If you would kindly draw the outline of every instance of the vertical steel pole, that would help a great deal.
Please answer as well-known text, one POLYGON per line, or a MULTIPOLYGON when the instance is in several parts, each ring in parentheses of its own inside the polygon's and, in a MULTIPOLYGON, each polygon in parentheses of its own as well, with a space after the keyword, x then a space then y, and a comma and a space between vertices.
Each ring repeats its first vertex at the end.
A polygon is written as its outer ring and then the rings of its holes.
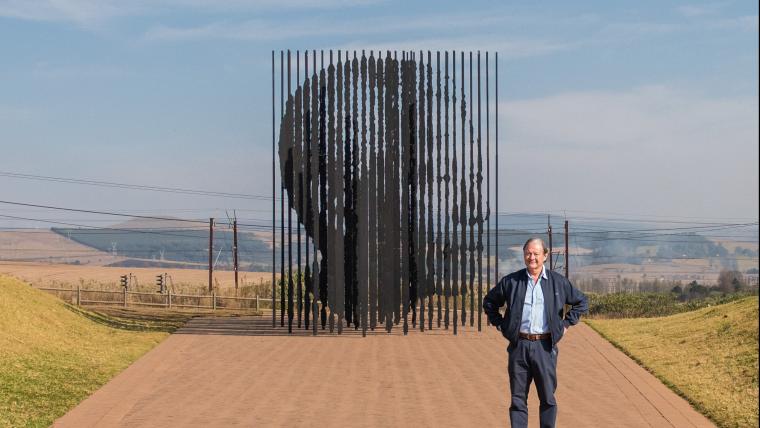
POLYGON ((276 210, 276 199, 275 146, 275 53, 272 49, 272 78, 271 82, 272 86, 272 284, 272 327, 276 326, 276 309, 275 305, 276 283, 276 210))
POLYGON ((457 168, 458 163, 457 158, 457 133, 456 135, 457 125, 456 121, 457 113, 456 68, 456 51, 452 51, 452 154, 453 158, 452 163, 452 190, 453 194, 452 209, 452 242, 453 240, 452 249, 452 303, 453 317, 452 321, 453 327, 453 334, 457 335, 457 297, 459 293, 459 250, 458 225, 461 220, 459 213, 458 197, 457 168))
POLYGON ((310 251, 311 253, 309 232, 311 231, 313 243, 313 231, 311 214, 312 210, 311 169, 311 144, 312 140, 311 125, 311 116, 313 113, 310 102, 311 93, 310 89, 311 85, 311 79, 309 75, 309 67, 308 50, 304 51, 304 81, 302 102, 304 111, 303 117, 304 139, 304 151, 305 155, 304 168, 304 173, 305 179, 303 200, 306 208, 303 210, 305 220, 304 224, 305 230, 305 257, 304 280, 305 284, 304 297, 304 326, 305 330, 309 330, 309 324, 312 310, 311 306, 312 278, 310 259, 310 251))
POLYGON ((445 226, 444 231, 445 235, 444 250, 444 328, 448 330, 449 326, 450 313, 449 302, 451 294, 451 276, 452 250, 450 232, 451 215, 449 202, 451 178, 450 175, 450 159, 449 155, 450 151, 449 140, 449 52, 446 50, 444 58, 444 78, 445 80, 444 89, 445 108, 444 113, 444 124, 445 156, 444 163, 445 173, 444 177, 445 185, 445 204, 444 208, 445 220, 445 226))
POLYGON ((368 253, 369 267, 368 265, 369 285, 368 302, 364 304, 369 308, 369 328, 374 331, 377 321, 378 272, 378 253, 377 208, 377 176, 378 172, 377 163, 377 135, 375 111, 376 101, 376 65, 373 51, 370 51, 367 61, 367 73, 369 94, 368 98, 369 124, 369 149, 367 173, 369 182, 367 186, 368 190, 367 201, 367 209, 369 224, 368 253))
POLYGON ((235 218, 233 221, 233 261, 235 289, 238 290, 238 273, 239 270, 238 247, 237 220, 235 218))
POLYGON ((495 52, 495 215, 495 280, 497 283, 500 279, 499 272, 499 190, 499 160, 498 156, 499 150, 499 135, 498 131, 499 127, 499 113, 498 68, 498 52, 495 52))
POLYGON ((430 295, 431 303, 435 293, 437 300, 437 327, 440 328, 442 319, 441 297, 444 277, 443 269, 443 243, 442 214, 442 195, 441 187, 443 179, 441 160, 442 141, 441 129, 441 99, 440 50, 436 54, 436 148, 437 156, 436 160, 437 174, 437 219, 436 242, 435 246, 436 250, 436 263, 435 286, 433 291, 430 295))
MULTIPOLYGON (((428 328, 432 330, 433 308, 433 299, 435 264, 435 241, 434 234, 433 187, 433 177, 434 163, 433 159, 434 141, 433 124, 432 120, 433 112, 432 59, 430 50, 428 51, 426 68, 427 72, 427 89, 426 94, 427 100, 426 104, 427 110, 427 136, 426 140, 427 156, 427 231, 426 235, 427 241, 426 264, 425 287, 425 292, 423 295, 428 301, 428 328)), ((424 299, 420 299, 421 304, 424 304, 424 299)))
MULTIPOLYGON (((288 302, 288 332, 292 334, 292 328, 294 315, 293 300, 294 284, 293 280, 292 251, 292 213, 294 208, 292 197, 288 197, 288 288, 287 292, 288 302)), ((291 98, 291 52, 288 48, 287 55, 287 97, 291 98)), ((287 157, 288 161, 292 166, 293 160, 292 154, 293 148, 293 134, 291 129, 290 136, 290 141, 287 142, 288 146, 288 152, 287 157)), ((288 178, 293 184, 289 190, 291 193, 295 193, 295 181, 292 176, 293 172, 293 168, 289 171, 285 170, 290 174, 288 178)), ((289 113, 293 113, 294 104, 291 102, 288 107, 289 113)), ((290 114, 290 121, 294 122, 294 114, 290 114)), ((286 117, 283 111, 282 117, 286 117)))
POLYGON ((313 295, 312 306, 312 335, 317 335, 319 308, 320 282, 320 267, 317 255, 321 248, 321 243, 319 215, 319 157, 318 108, 318 92, 317 88, 318 82, 316 70, 316 51, 312 49, 312 56, 311 95, 310 99, 311 103, 311 123, 310 127, 311 135, 311 162, 310 169, 312 174, 311 189, 311 197, 313 242, 312 253, 313 258, 312 263, 312 291, 313 295))
POLYGON ((475 112, 473 105, 473 55, 471 50, 469 53, 469 99, 470 103, 469 122, 469 140, 470 144, 469 159, 469 191, 468 195, 469 207, 469 268, 470 326, 474 326, 474 298, 475 260, 475 227, 477 219, 475 217, 475 183, 474 160, 474 136, 473 115, 475 112))
MULTIPOLYGON (((280 194, 281 228, 281 240, 280 245, 281 261, 280 294, 280 326, 283 327, 285 320, 285 248, 285 204, 284 206, 285 196, 284 192, 285 184, 281 179, 280 194)), ((284 88, 284 51, 280 51, 280 117, 283 118, 284 108, 283 102, 284 88)))
POLYGON ((465 95, 465 59, 464 52, 460 52, 460 90, 461 98, 460 102, 461 132, 461 166, 460 193, 461 197, 460 210, 460 223, 462 227, 460 238, 460 267, 461 271, 460 282, 461 315, 460 319, 463 327, 466 322, 466 313, 467 277, 466 278, 467 261, 466 256, 467 244, 467 212, 466 165, 465 161, 466 153, 466 107, 467 105, 465 95))
POLYGON ((569 281, 569 225, 567 220, 566 219, 564 223, 565 229, 565 276, 569 281))
POLYGON ((482 237, 483 233, 482 184, 482 157, 481 118, 481 60, 480 51, 477 52, 477 90, 478 94, 477 101, 477 113, 478 117, 477 122, 478 154, 477 167, 477 242, 478 288, 478 300, 477 304, 478 310, 478 315, 477 319, 478 331, 481 331, 482 325, 482 260, 483 250, 482 237))
POLYGON ((209 219, 209 244, 208 251, 209 255, 208 262, 208 284, 209 292, 213 291, 213 229, 214 219, 213 217, 209 219))
POLYGON ((487 227, 486 234, 486 268, 487 276, 486 280, 489 290, 492 286, 491 279, 491 225, 490 208, 491 192, 490 183, 491 179, 490 164, 490 107, 489 96, 490 92, 489 83, 489 76, 490 72, 489 65, 489 52, 485 53, 485 80, 486 110, 486 215, 487 227))
POLYGON ((300 78, 300 51, 296 50, 296 83, 295 112, 293 118, 296 129, 295 134, 296 138, 295 143, 298 147, 300 164, 298 166, 300 170, 298 182, 293 185, 298 187, 298 200, 296 203, 299 209, 300 215, 297 219, 297 289, 296 293, 297 299, 297 328, 301 328, 302 321, 303 299, 303 288, 302 283, 303 279, 301 262, 302 264, 301 251, 302 253, 301 225, 304 221, 304 213, 303 194, 304 190, 303 181, 303 158, 304 154, 303 147, 302 122, 301 114, 302 110, 302 91, 300 96, 298 88, 302 85, 300 78))
POLYGON ((547 218, 547 224, 548 228, 547 231, 548 235, 549 253, 549 258, 550 270, 554 270, 553 263, 553 251, 552 228, 550 219, 550 215, 548 215, 547 218))

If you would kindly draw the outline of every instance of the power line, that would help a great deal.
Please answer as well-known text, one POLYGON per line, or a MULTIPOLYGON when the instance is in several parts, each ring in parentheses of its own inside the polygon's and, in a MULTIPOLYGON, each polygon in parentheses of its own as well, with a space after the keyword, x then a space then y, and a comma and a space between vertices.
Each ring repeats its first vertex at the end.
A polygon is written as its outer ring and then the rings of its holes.
POLYGON ((157 232, 148 230, 134 229, 103 228, 97 227, 93 227, 79 224, 64 222, 53 221, 22 217, 4 215, 0 214, 0 217, 10 218, 19 220, 32 221, 36 221, 46 223, 59 224, 69 226, 79 227, 81 231, 99 231, 104 233, 109 231, 120 232, 129 232, 169 236, 191 238, 195 238, 198 236, 173 234, 164 232, 157 232))
MULTIPOLYGON (((627 222, 650 223, 679 223, 698 224, 702 222, 694 220, 717 220, 718 222, 733 221, 757 221, 757 218, 747 217, 727 217, 723 218, 715 217, 677 216, 654 215, 635 213, 622 213, 593 211, 571 210, 553 210, 542 212, 514 212, 502 211, 493 214, 501 217, 508 216, 524 216, 528 217, 535 216, 544 218, 548 215, 571 219, 575 221, 589 220, 596 221, 627 222), (567 216, 568 212, 615 215, 617 217, 589 216, 567 216), (654 217, 654 219, 647 219, 641 217, 654 217), (639 218, 626 218, 631 216, 639 218), (678 220, 666 220, 674 218, 678 220)), ((715 222, 705 222, 705 224, 710 224, 715 222)))
POLYGON ((170 193, 220 197, 241 199, 258 200, 271 200, 272 198, 268 196, 238 193, 234 193, 192 189, 184 188, 168 187, 152 185, 143 185, 122 183, 94 180, 47 176, 0 171, 0 176, 14 178, 41 181, 76 184, 105 187, 138 190, 143 190, 170 193))
MULTIPOLYGON (((168 221, 184 222, 202 224, 207 224, 207 221, 164 217, 139 215, 106 211, 89 210, 43 205, 0 200, 0 204, 7 204, 9 205, 24 206, 72 212, 76 212, 105 215, 134 218, 168 221)), ((268 228, 270 225, 237 223, 240 226, 244 226, 258 228, 268 228)), ((223 222, 216 222, 216 224, 223 225, 229 225, 229 223, 223 222)), ((27 219, 25 220, 41 221, 37 219, 27 219)), ((20 220, 25 218, 19 217, 20 220)), ((8 218, 12 216, 4 216, 8 218)), ((80 226, 84 228, 88 226, 80 226)))
MULTIPOLYGON (((590 230, 577 232, 573 235, 588 235, 587 241, 632 240, 647 241, 640 238, 674 235, 683 236, 685 231, 711 231, 735 228, 758 226, 757 222, 751 223, 728 223, 686 227, 622 230, 590 230), (600 237, 596 238, 599 234, 610 233, 633 233, 638 232, 638 236, 600 237), (645 234, 640 232, 666 232, 667 231, 682 231, 678 233, 645 234)), ((109 211, 89 210, 7 201, 0 201, 3 204, 39 208, 63 211, 115 216, 144 219, 202 224, 206 225, 206 221, 143 215, 120 213, 109 211)), ((539 230, 525 230, 503 229, 494 232, 500 236, 519 236, 527 234, 542 234, 547 232, 543 229, 539 230)), ((88 226, 55 221, 9 216, 5 215, 1 217, 23 220, 35 221, 89 228, 88 226)), ((269 231, 270 224, 239 223, 238 226, 269 231)), ((229 225, 228 223, 220 222, 219 225, 229 225)), ((104 229, 117 229, 115 228, 100 228, 104 229)))
POLYGON ((177 218, 173 218, 150 216, 102 211, 78 209, 52 206, 35 204, 17 202, 0 200, 0 204, 4 204, 48 209, 64 211, 106 215, 156 220, 188 222, 193 223, 208 223, 205 221, 181 219, 177 218))

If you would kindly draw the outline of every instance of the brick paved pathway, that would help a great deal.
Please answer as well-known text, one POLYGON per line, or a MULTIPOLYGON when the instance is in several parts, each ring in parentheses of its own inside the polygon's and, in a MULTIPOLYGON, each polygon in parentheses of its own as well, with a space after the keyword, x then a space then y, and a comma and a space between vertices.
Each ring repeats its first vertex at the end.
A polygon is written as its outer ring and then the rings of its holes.
MULTIPOLYGON (((312 337, 304 332, 291 336, 281 329, 271 330, 271 318, 197 318, 175 333, 55 423, 55 427, 298 427, 302 426, 369 427, 491 427, 508 425, 508 387, 506 371, 506 343, 492 327, 479 334, 467 328, 456 337, 441 329, 402 337, 396 328, 393 334, 377 333, 364 338, 352 330, 339 337, 331 334, 312 337)), ((584 324, 572 328, 560 344, 557 397, 559 405, 558 426, 597 427, 711 427, 715 425, 584 324)), ((537 426, 538 402, 533 388, 530 401, 531 426, 537 426)))

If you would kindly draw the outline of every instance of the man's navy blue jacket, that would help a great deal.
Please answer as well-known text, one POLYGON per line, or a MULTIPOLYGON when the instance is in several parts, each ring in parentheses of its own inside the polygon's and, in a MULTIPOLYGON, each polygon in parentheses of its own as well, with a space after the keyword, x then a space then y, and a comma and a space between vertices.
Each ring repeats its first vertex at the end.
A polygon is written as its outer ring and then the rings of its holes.
MULTIPOLYGON (((483 308, 491 324, 499 328, 503 336, 513 343, 517 342, 522 316, 523 307, 528 281, 528 274, 526 268, 503 277, 494 288, 489 291, 484 299, 483 308), (507 310, 504 317, 500 314, 499 309, 506 303, 507 310)), ((581 315, 588 311, 588 304, 584 294, 573 286, 565 277, 555 272, 546 269, 547 279, 541 281, 541 286, 544 297, 545 316, 548 321, 553 345, 557 344, 564 333, 564 328, 577 324, 581 315), (568 312, 563 316, 565 303, 571 306, 568 312)))

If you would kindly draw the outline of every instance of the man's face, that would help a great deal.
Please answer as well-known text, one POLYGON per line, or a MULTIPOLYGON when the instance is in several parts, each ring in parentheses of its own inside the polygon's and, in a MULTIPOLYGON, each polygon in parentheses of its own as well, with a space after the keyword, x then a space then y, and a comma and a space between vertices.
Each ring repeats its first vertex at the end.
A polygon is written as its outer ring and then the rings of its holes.
POLYGON ((524 251, 524 258, 525 264, 529 271, 536 271, 540 270, 545 261, 546 257, 543 247, 540 242, 534 241, 527 246, 524 251))

